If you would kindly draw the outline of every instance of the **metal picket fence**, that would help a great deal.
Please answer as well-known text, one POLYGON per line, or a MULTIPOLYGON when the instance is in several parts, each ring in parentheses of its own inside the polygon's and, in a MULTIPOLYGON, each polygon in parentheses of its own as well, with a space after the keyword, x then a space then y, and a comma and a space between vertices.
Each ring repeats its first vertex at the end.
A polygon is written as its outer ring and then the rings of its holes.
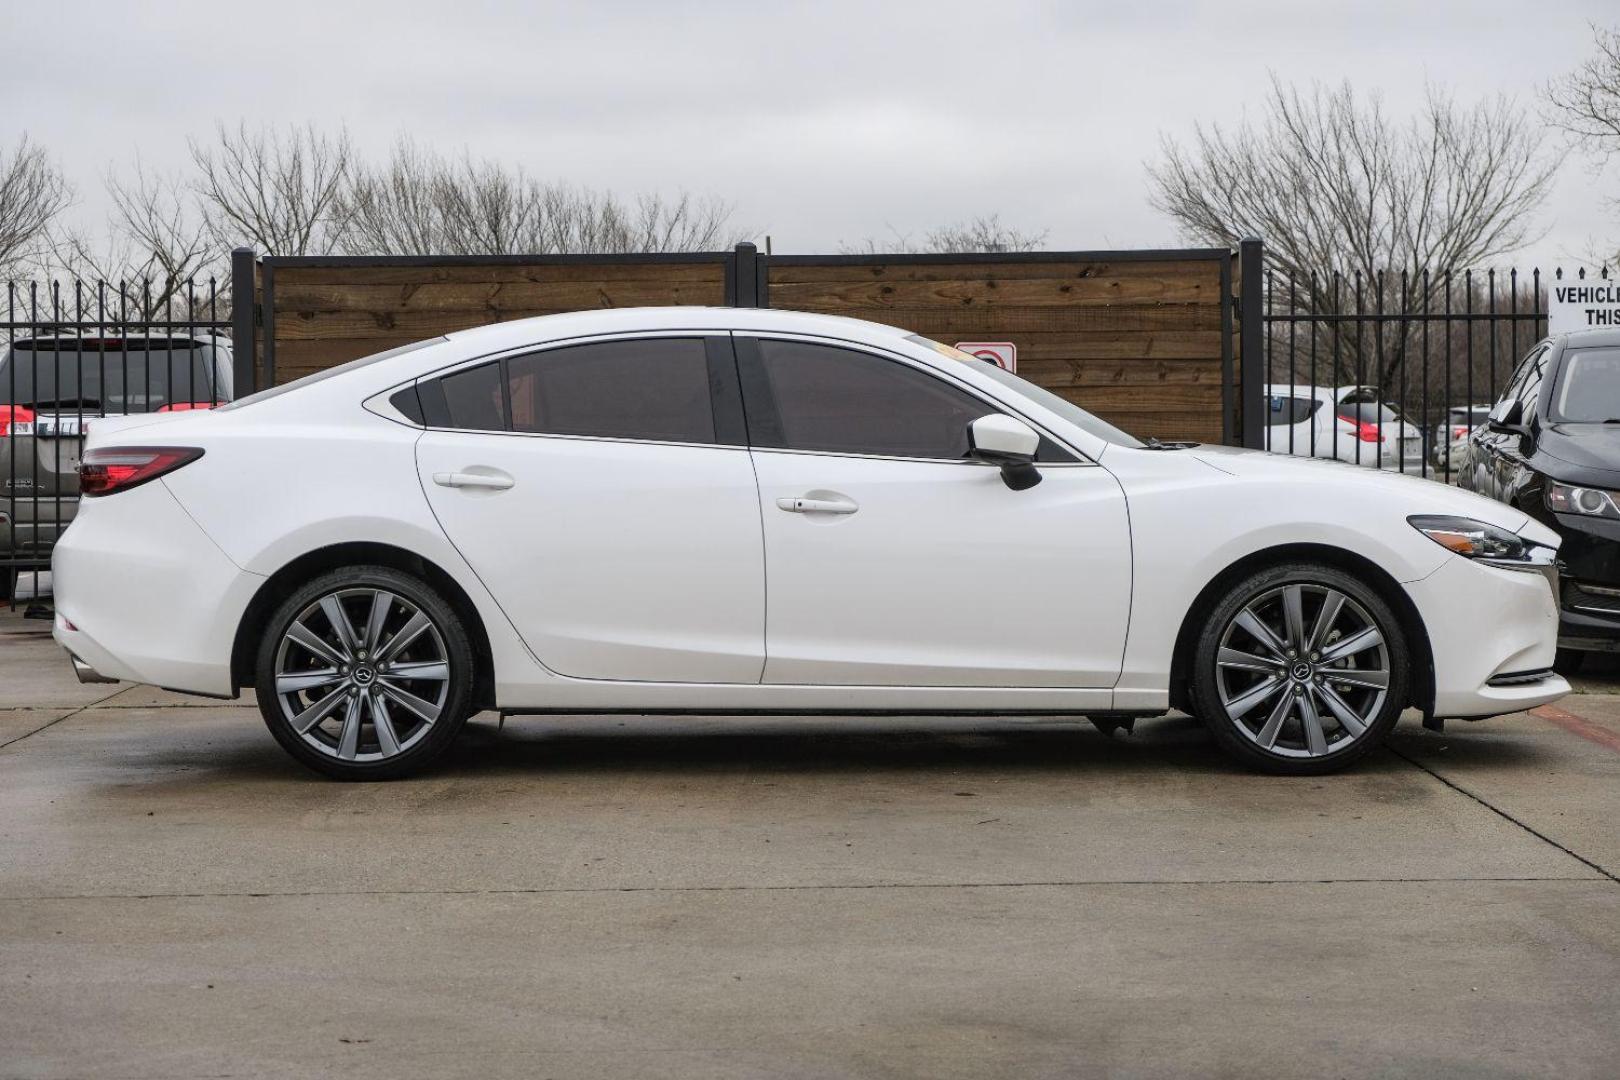
MULTIPOLYGON (((1370 273, 1332 271, 1304 274, 1266 270, 1263 290, 1264 446, 1274 452, 1334 459, 1452 481, 1461 440, 1481 423, 1518 362, 1547 331, 1547 283, 1540 270, 1430 271, 1426 270, 1370 273)), ((1595 280, 1609 278, 1605 267, 1590 273, 1595 280)), ((1557 268, 1549 280, 1562 281, 1567 272, 1557 268)), ((1568 275, 1585 280, 1589 272, 1581 268, 1568 275)))
POLYGON ((4 283, 0 311, 0 590, 0 600, 9 600, 15 573, 48 568, 51 547, 75 514, 78 502, 77 468, 86 427, 103 417, 209 407, 232 398, 232 372, 228 292, 213 278, 179 283, 73 281, 4 283))

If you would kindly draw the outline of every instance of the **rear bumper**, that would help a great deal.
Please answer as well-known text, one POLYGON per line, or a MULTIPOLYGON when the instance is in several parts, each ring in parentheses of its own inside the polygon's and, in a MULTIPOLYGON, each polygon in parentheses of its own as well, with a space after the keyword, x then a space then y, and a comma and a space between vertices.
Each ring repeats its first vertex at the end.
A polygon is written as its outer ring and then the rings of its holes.
POLYGON ((1570 692, 1569 683, 1551 671, 1557 644, 1559 611, 1554 589, 1546 576, 1537 572, 1496 568, 1453 557, 1427 578, 1405 585, 1427 629, 1434 661, 1434 715, 1441 717, 1476 718, 1524 710, 1555 700, 1570 692))
POLYGON ((238 620, 263 579, 237 568, 182 509, 161 480, 106 498, 85 501, 74 525, 56 545, 52 558, 54 600, 57 616, 53 637, 76 659, 75 668, 83 678, 85 669, 106 679, 146 683, 172 689, 218 696, 232 696, 230 661, 238 620))

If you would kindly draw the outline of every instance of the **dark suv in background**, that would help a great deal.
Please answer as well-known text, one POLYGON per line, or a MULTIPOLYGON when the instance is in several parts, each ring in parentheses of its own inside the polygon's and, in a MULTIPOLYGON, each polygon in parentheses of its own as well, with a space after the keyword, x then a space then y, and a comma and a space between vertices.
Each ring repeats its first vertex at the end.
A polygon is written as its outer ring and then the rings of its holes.
POLYGON ((1620 651, 1620 330, 1589 330, 1556 335, 1538 343, 1520 363, 1485 424, 1473 432, 1458 473, 1458 485, 1513 505, 1555 529, 1561 535, 1559 669, 1572 670, 1589 651, 1620 651))
POLYGON ((65 334, 50 334, 14 339, 0 357, 0 598, 9 596, 17 565, 44 563, 57 537, 76 514, 79 492, 77 471, 85 428, 99 417, 210 407, 232 400, 232 351, 226 338, 205 332, 94 337, 65 334))

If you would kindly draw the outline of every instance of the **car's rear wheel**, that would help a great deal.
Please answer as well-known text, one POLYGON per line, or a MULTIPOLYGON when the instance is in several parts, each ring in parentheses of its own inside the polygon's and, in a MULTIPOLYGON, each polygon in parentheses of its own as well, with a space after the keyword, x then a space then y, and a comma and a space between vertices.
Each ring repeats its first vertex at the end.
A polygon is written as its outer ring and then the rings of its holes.
POLYGON ((1409 656, 1405 635, 1393 610, 1372 588, 1337 567, 1295 562, 1260 571, 1234 584, 1216 604, 1195 646, 1192 689, 1195 708, 1224 750, 1245 764, 1278 773, 1320 774, 1344 767, 1377 747, 1396 723, 1407 699, 1409 656))
POLYGON ((419 770, 438 757, 455 738, 470 712, 475 665, 469 636, 454 608, 425 582, 386 566, 363 566, 328 572, 293 592, 269 618, 257 657, 256 688, 260 709, 274 737, 294 757, 316 771, 341 779, 392 779, 419 770))

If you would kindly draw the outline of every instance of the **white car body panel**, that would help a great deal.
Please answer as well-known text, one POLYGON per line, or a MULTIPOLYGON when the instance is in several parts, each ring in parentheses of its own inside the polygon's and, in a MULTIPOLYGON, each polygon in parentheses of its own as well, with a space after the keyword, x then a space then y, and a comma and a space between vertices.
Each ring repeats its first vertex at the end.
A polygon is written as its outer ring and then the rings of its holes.
POLYGON ((994 467, 968 462, 894 460, 783 451, 754 452, 759 481, 769 575, 766 682, 907 685, 1112 687, 1118 674, 1130 607, 1131 554, 1123 494, 1112 474, 1090 465, 1048 466, 1042 483, 1025 492, 1009 491, 994 467), (858 511, 835 514, 785 512, 777 501, 802 497, 850 501, 858 511))
POLYGON ((534 654, 553 672, 577 678, 700 683, 758 683, 765 663, 764 595, 765 573, 758 493, 749 452, 741 448, 456 431, 429 431, 415 446, 421 484, 440 524, 497 600, 534 654), (514 481, 510 489, 441 486, 436 475, 500 472, 514 481))
POLYGON ((91 427, 87 445, 201 445, 203 458, 143 487, 86 501, 56 549, 57 640, 104 675, 210 694, 234 693, 229 654, 237 626, 259 586, 295 559, 335 544, 363 542, 401 548, 437 566, 467 594, 489 642, 497 706, 509 710, 1155 711, 1169 706, 1171 653, 1192 602, 1217 575, 1243 557, 1284 545, 1325 545, 1382 567, 1420 612, 1433 650, 1437 709, 1443 715, 1480 715, 1529 707, 1568 692, 1558 677, 1511 690, 1487 687, 1492 675, 1550 665, 1557 606, 1543 576, 1468 564, 1407 525, 1410 514, 1458 514, 1529 534, 1541 528, 1510 507, 1435 483, 1337 464, 1212 447, 1160 452, 1110 444, 976 369, 905 340, 906 330, 849 320, 761 309, 616 309, 516 321, 469 331, 239 407, 91 427), (654 331, 808 335, 884 351, 974 390, 1083 455, 1089 464, 1045 466, 1039 487, 1012 493, 983 465, 550 437, 431 432, 390 417, 387 393, 470 360, 566 339, 654 331), (501 545, 494 509, 534 476, 533 515, 586 506, 580 531, 545 535, 543 519, 524 523, 529 542, 501 545), (855 498, 861 510, 834 523, 776 509, 776 500, 824 490, 855 498), (432 475, 483 465, 508 471, 517 485, 491 498, 433 484, 432 475), (709 552, 692 550, 704 521, 722 520, 709 552), (511 440, 498 463, 470 438, 511 440), (672 493, 671 486, 701 473, 706 494, 672 493), (757 476, 757 504, 747 513, 745 462, 757 476), (581 565, 594 551, 624 572, 581 565), (676 545, 659 552, 666 520, 676 545))

